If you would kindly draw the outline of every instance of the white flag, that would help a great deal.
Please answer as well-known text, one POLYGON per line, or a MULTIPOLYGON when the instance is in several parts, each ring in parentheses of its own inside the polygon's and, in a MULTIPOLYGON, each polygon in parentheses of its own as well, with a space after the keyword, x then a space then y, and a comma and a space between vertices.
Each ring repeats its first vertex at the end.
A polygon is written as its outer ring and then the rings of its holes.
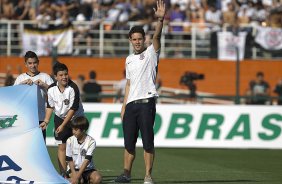
POLYGON ((267 50, 281 50, 282 48, 282 29, 280 28, 262 27, 257 27, 257 33, 255 38, 255 42, 257 43, 263 48, 267 50))
POLYGON ((50 56, 52 49, 53 46, 56 46, 58 54, 71 54, 73 50, 73 31, 71 27, 64 27, 66 28, 62 28, 53 30, 40 30, 35 28, 29 29, 24 29, 23 36, 22 35, 23 43, 23 53, 24 53, 29 50, 31 50, 35 52, 39 56, 50 56))
POLYGON ((237 54, 236 47, 238 48, 239 54, 239 58, 241 61, 244 57, 245 47, 246 37, 247 33, 245 32, 239 32, 238 36, 235 35, 231 32, 219 32, 217 33, 218 47, 218 59, 221 60, 227 60, 236 61, 237 59, 237 54))

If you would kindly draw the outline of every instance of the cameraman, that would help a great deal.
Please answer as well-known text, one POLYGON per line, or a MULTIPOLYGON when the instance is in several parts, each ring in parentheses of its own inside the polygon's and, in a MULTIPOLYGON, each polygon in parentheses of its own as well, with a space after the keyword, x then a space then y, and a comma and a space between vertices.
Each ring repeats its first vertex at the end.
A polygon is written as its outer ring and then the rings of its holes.
POLYGON ((183 85, 187 86, 190 92, 188 96, 190 98, 196 98, 197 96, 197 92, 196 94, 197 87, 195 83, 193 82, 196 80, 200 80, 204 79, 204 75, 202 74, 198 74, 194 72, 192 72, 186 71, 183 76, 181 76, 180 80, 180 84, 183 85))

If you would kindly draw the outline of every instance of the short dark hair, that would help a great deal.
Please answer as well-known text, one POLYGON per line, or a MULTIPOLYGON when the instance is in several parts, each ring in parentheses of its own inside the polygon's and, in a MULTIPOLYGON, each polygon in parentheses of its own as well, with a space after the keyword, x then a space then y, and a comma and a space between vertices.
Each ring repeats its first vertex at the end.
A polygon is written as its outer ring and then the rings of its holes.
POLYGON ((137 33, 141 33, 144 39, 145 36, 145 32, 142 26, 133 26, 130 30, 128 36, 130 39, 132 36, 132 34, 137 33))
POLYGON ((96 72, 92 70, 91 70, 89 74, 90 79, 96 79, 96 72))
POLYGON ((83 131, 84 129, 85 131, 88 130, 89 126, 89 122, 87 118, 83 116, 80 116, 76 118, 72 121, 71 122, 71 127, 73 128, 77 128, 83 131))
POLYGON ((68 73, 68 69, 66 65, 57 61, 54 65, 53 67, 53 71, 54 75, 58 75, 56 74, 60 71, 67 71, 68 73))
POLYGON ((30 58, 34 58, 38 61, 39 61, 38 57, 36 53, 32 51, 27 51, 25 54, 24 59, 25 57, 25 62, 30 58))
POLYGON ((258 72, 257 72, 256 76, 259 77, 260 76, 264 77, 264 73, 260 71, 258 72))

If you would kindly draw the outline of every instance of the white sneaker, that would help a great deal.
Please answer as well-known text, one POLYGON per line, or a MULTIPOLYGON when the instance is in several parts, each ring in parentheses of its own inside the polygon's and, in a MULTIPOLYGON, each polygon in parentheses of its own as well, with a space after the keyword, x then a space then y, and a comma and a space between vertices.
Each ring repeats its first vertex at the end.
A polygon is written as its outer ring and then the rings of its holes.
POLYGON ((154 183, 151 176, 145 176, 144 180, 144 184, 154 184, 154 183))

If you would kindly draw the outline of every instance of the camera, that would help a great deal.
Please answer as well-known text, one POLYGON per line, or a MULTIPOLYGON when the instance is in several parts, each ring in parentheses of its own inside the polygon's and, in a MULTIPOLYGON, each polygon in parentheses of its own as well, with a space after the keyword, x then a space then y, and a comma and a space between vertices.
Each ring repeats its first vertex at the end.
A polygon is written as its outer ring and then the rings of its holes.
POLYGON ((187 71, 187 73, 186 71, 182 77, 181 75, 180 84, 184 84, 184 85, 188 86, 192 83, 193 83, 194 80, 203 80, 204 78, 204 74, 200 74, 193 72, 191 72, 187 71))
POLYGON ((192 72, 186 71, 183 76, 181 76, 180 80, 180 84, 186 85, 189 89, 190 91, 190 95, 188 95, 192 98, 195 98, 197 96, 196 91, 197 88, 195 83, 193 82, 196 80, 203 80, 204 78, 204 74, 199 74, 195 72, 192 72))

